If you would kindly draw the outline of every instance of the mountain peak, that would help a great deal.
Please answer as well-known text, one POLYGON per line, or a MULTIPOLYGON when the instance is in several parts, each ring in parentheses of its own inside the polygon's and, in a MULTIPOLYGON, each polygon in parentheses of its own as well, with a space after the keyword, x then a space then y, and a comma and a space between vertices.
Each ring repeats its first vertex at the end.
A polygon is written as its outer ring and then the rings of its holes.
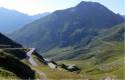
POLYGON ((82 5, 89 2, 91 1, 82 1, 77 5, 82 5))
POLYGON ((101 4, 97 2, 85 1, 83 1, 79 3, 78 6, 86 6, 95 5, 99 5, 100 7, 101 4))

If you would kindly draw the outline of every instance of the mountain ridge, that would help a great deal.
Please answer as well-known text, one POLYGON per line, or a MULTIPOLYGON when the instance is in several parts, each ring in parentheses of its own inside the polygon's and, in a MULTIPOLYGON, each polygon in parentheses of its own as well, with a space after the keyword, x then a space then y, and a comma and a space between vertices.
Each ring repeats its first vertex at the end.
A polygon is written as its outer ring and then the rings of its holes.
POLYGON ((10 37, 18 42, 23 44, 26 47, 36 47, 40 53, 46 52, 47 51, 55 47, 63 47, 72 46, 76 46, 80 44, 84 46, 95 36, 96 36, 101 32, 104 30, 114 26, 115 25, 122 23, 124 20, 121 16, 114 13, 102 5, 98 3, 88 2, 82 2, 75 7, 74 7, 63 10, 58 10, 47 16, 43 18, 39 19, 35 21, 30 24, 26 25, 21 29, 17 31, 14 32, 10 37), (30 39, 28 42, 25 40, 30 39), (21 39, 19 38, 22 37, 21 39))

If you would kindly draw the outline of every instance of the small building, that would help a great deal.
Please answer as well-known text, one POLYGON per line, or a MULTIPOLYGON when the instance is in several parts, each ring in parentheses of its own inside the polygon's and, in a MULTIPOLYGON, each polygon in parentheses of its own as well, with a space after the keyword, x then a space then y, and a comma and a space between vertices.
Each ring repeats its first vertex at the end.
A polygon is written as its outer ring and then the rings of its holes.
POLYGON ((78 72, 78 73, 82 70, 79 68, 74 64, 62 64, 61 67, 62 68, 68 71, 73 72, 78 72))
POLYGON ((45 59, 44 57, 44 61, 46 61, 44 63, 48 65, 51 69, 53 69, 57 68, 58 64, 55 62, 49 59, 45 59))
POLYGON ((52 69, 58 68, 56 67, 58 66, 54 64, 50 62, 49 61, 48 66, 52 69))

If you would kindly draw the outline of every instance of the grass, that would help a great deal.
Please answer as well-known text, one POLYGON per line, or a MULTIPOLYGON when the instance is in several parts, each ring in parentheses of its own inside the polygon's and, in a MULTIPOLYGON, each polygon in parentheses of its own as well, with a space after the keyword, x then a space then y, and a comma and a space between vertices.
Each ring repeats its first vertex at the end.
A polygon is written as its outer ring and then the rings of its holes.
POLYGON ((82 69, 82 73, 81 71, 80 75, 83 75, 86 80, 87 76, 89 80, 90 77, 90 79, 95 80, 99 80, 109 76, 112 77, 112 76, 116 78, 114 79, 118 79, 123 80, 124 78, 124 74, 123 76, 124 71, 123 60, 120 60, 118 63, 117 61, 112 63, 108 62, 110 63, 96 64, 92 63, 94 64, 92 64, 91 60, 84 60, 86 61, 83 60, 81 61, 60 61, 59 63, 71 64, 75 64, 81 68, 82 69), (119 64, 120 63, 122 64, 119 64))
POLYGON ((66 64, 77 64, 75 65, 82 69, 81 73, 79 74, 72 75, 74 74, 73 72, 73 74, 69 72, 65 71, 61 71, 51 70, 48 68, 42 66, 39 68, 37 68, 43 71, 47 74, 47 77, 51 79, 55 79, 58 80, 62 78, 61 76, 63 76, 63 78, 72 79, 82 78, 84 80, 88 79, 97 80, 102 80, 107 77, 110 77, 117 80, 124 80, 124 69, 125 71, 124 67, 125 63, 124 62, 124 46, 123 42, 112 41, 106 42, 102 41, 101 45, 99 44, 94 47, 90 50, 91 52, 89 53, 92 54, 94 53, 90 53, 96 51, 95 52, 94 55, 94 56, 88 58, 76 60, 70 59, 72 60, 68 60, 58 61, 59 64, 65 63, 66 64), (51 74, 52 73, 54 74, 51 74), (55 76, 56 75, 58 76, 55 76))
POLYGON ((14 79, 19 79, 16 75, 11 72, 8 71, 3 69, 0 69, 0 80, 9 79, 9 78, 14 79))
MULTIPOLYGON (((69 80, 70 79, 76 80, 80 79, 84 80, 88 79, 97 80, 103 79, 109 76, 116 79, 120 79, 122 80, 124 77, 123 73, 124 69, 123 63, 124 59, 124 57, 122 53, 123 51, 123 47, 121 43, 120 42, 118 46, 118 42, 117 44, 116 42, 117 46, 114 46, 113 49, 117 49, 117 51, 110 49, 111 50, 112 50, 109 57, 105 59, 106 60, 101 62, 103 63, 97 63, 98 60, 101 60, 95 56, 94 56, 90 58, 79 60, 68 60, 58 61, 59 64, 65 63, 66 64, 77 64, 75 65, 82 69, 81 73, 80 74, 69 72, 65 70, 60 70, 62 71, 55 69, 51 69, 46 65, 42 64, 37 58, 37 56, 33 55, 33 56, 35 60, 40 66, 38 67, 34 67, 28 63, 26 59, 22 59, 21 62, 29 66, 34 70, 41 71, 45 73, 48 80, 49 79, 58 80, 65 79, 69 80)), ((0 78, 1 80, 6 78, 10 78, 11 76, 11 79, 19 78, 15 75, 13 76, 9 75, 11 74, 5 71, 2 71, 2 73, 0 73, 0 78), (3 74, 6 74, 4 77, 3 74)), ((104 49, 100 55, 100 57, 108 55, 109 53, 107 52, 108 48, 102 48, 104 49)), ((39 79, 40 77, 40 75, 36 73, 35 76, 36 79, 39 79)), ((100 50, 102 49, 101 47, 100 50)))
MULTIPOLYGON (((119 41, 114 39, 116 34, 117 34, 122 27, 123 26, 119 25, 117 26, 103 34, 102 34, 96 38, 91 42, 93 43, 88 44, 89 48, 86 50, 83 49, 83 47, 81 47, 77 49, 75 49, 72 47, 59 48, 57 47, 45 53, 47 57, 60 58, 65 60, 57 61, 59 62, 56 63, 60 64, 64 63, 65 64, 74 64, 80 68, 81 68, 82 71, 78 74, 77 73, 69 72, 63 69, 61 70, 54 69, 50 69, 49 67, 38 60, 38 56, 37 56, 33 54, 33 56, 34 60, 40 65, 37 67, 35 67, 30 64, 29 63, 25 58, 20 60, 20 62, 28 66, 30 66, 31 69, 35 71, 35 78, 39 80, 40 76, 37 72, 38 71, 45 73, 47 79, 59 80, 63 79, 70 80, 68 79, 75 80, 81 79, 84 80, 88 79, 93 80, 102 80, 107 77, 110 77, 117 80, 124 80, 124 65, 125 67, 124 58, 124 41, 120 38, 121 40, 119 41), (78 59, 68 58, 74 56, 73 57, 75 56, 78 59), (111 34, 109 33, 112 32, 111 34), (109 34, 111 35, 106 35, 109 34), (67 59, 66 61, 65 59, 67 59), (113 39, 115 40, 112 40, 113 39)), ((12 76, 10 74, 12 73, 0 69, 0 79, 6 78, 10 78, 11 77, 15 79, 17 77, 16 75, 12 76)), ((18 51, 6 50, 5 54, 8 56, 12 56, 15 58, 16 58, 20 59, 20 51, 18 51), (7 54, 10 52, 11 52, 11 54, 7 54), (15 53, 15 55, 11 55, 14 53, 15 53), (17 57, 18 55, 19 57, 17 57)), ((4 57, 3 54, 0 53, 1 56, 0 57, 4 57)))
POLYGON ((38 67, 36 67, 36 69, 45 73, 48 80, 49 79, 59 80, 64 79, 75 79, 73 80, 78 79, 82 79, 83 77, 78 74, 69 72, 64 70, 60 70, 62 71, 55 69, 50 69, 48 66, 42 65, 38 67))
POLYGON ((60 61, 57 63, 73 64, 75 64, 83 70, 81 71, 80 75, 83 75, 83 79, 101 80, 102 80, 107 77, 110 77, 117 80, 124 80, 124 71, 125 69, 124 64, 125 66, 124 59, 124 46, 123 42, 110 42, 109 40, 109 43, 113 43, 114 44, 113 46, 109 44, 102 43, 101 45, 97 45, 93 48, 92 49, 90 53, 95 51, 97 53, 93 53, 96 54, 92 57, 80 60, 68 60, 60 61), (97 50, 99 51, 96 51, 97 50))
POLYGON ((0 70, 1 68, 0 73, 0 78, 4 78, 5 76, 5 79, 9 79, 12 78, 10 79, 17 78, 18 76, 18 80, 20 78, 26 79, 27 78, 35 78, 36 75, 34 71, 26 64, 25 65, 26 60, 23 60, 19 58, 15 57, 16 52, 17 53, 20 54, 17 52, 21 52, 17 50, 9 50, 11 51, 7 50, 8 51, 4 50, 0 50, 0 70), (12 52, 14 51, 14 53, 12 52))

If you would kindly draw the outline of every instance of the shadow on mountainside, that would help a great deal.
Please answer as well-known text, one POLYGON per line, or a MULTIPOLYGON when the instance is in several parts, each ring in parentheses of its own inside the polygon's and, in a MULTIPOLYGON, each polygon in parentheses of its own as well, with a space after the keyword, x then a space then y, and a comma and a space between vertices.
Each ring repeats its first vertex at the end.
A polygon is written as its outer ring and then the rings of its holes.
POLYGON ((0 57, 0 67, 11 72, 12 72, 18 76, 19 78, 24 79, 35 79, 35 73, 31 68, 26 65, 22 63, 18 60, 8 56, 3 56, 5 57, 0 57))

